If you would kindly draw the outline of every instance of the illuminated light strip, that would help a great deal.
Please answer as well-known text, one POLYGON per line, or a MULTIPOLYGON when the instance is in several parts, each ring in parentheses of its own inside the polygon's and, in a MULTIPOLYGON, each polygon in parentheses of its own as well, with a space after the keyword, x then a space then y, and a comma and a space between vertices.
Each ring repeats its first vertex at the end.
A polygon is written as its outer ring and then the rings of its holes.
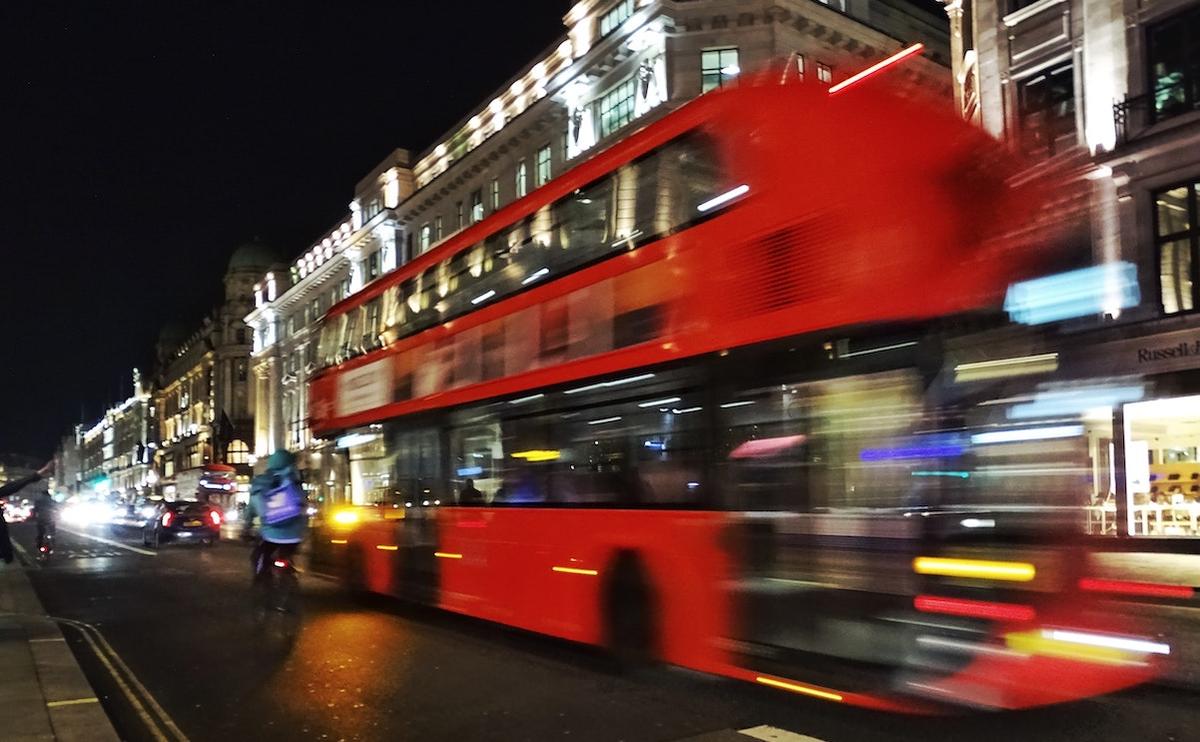
POLYGON ((619 421, 623 418, 620 416, 614 416, 612 417, 605 418, 589 421, 586 423, 589 425, 595 425, 619 421))
POLYGON ((694 407, 678 409, 672 409, 672 413, 679 415, 683 414, 687 414, 699 411, 703 409, 701 406, 696 406, 694 407))
POLYGON ((541 462, 558 460, 561 456, 561 451, 557 450, 529 450, 525 451, 515 452, 510 455, 514 458, 521 459, 531 462, 541 462))
POLYGON ((598 570, 575 568, 571 567, 553 566, 551 571, 562 573, 592 576, 598 576, 598 570))
POLYGON ((488 290, 488 291, 472 299, 471 302, 474 305, 481 303, 495 296, 497 292, 494 290, 488 290))
POLYGON ((1195 596, 1195 590, 1192 586, 1090 578, 1081 578, 1079 583, 1080 590, 1150 597, 1177 598, 1189 599, 1195 596))
POLYGON ((868 78, 878 73, 888 67, 911 56, 919 54, 924 50, 924 44, 917 43, 894 54, 837 84, 830 87, 828 93, 834 95, 850 86, 868 78))
POLYGON ((1052 372, 1058 369, 1058 353, 1048 353, 1028 356, 959 364, 955 366, 955 382, 961 382, 987 380, 1023 375, 1052 372))
POLYGON ((600 389, 613 387, 648 379, 652 378, 656 375, 652 373, 648 373, 611 381, 597 383, 565 391, 564 394, 570 395, 600 389))
POLYGON ((1036 574, 1036 567, 1031 563, 930 557, 918 557, 913 560, 913 572, 925 575, 986 579, 1006 581, 1027 582, 1033 580, 1036 574))
POLYGON ((1148 641, 1148 640, 1059 629, 1048 629, 1041 632, 1045 638, 1055 641, 1112 649, 1150 654, 1170 655, 1170 646, 1164 643, 1148 641))
POLYGON ((973 434, 970 441, 974 444, 984 444, 1018 442, 1034 441, 1067 438, 1081 436, 1084 431, 1083 426, 1075 425, 1035 428, 1024 428, 973 434))
POLYGON ((521 281, 521 285, 527 285, 535 281, 549 273, 549 268, 543 267, 533 272, 521 281))
POLYGON ((757 402, 750 400, 752 401, 742 401, 720 404, 719 407, 723 409, 735 408, 740 407, 752 405, 757 402))
POLYGON ((670 404, 681 401, 681 397, 670 397, 657 400, 649 401, 637 404, 639 408, 643 408, 652 407, 670 404))
POLYGON ((508 404, 513 405, 520 404, 545 397, 545 393, 539 393, 508 401, 508 404))
POLYGON ((348 540, 344 539, 331 539, 330 542, 332 544, 336 544, 343 545, 348 543, 348 540))
POLYGON ((840 354, 837 355, 839 359, 855 357, 900 349, 917 345, 918 341, 908 341, 899 343, 840 354))
POLYGON ((399 547, 396 545, 376 545, 375 549, 386 551, 398 551, 399 547))
POLYGON ((1005 621, 1033 621, 1036 617, 1036 612, 1033 606, 986 601, 921 595, 914 598, 914 608, 919 611, 965 617, 984 618, 1005 621))
POLYGON ((697 210, 701 212, 705 212, 722 205, 734 199, 747 193, 750 189, 747 184, 742 184, 733 188, 698 205, 697 210))
POLYGON ((459 553, 443 552, 434 552, 434 556, 438 558, 449 559, 463 559, 463 554, 459 553))
POLYGON ((838 702, 842 702, 844 697, 840 694, 792 682, 785 681, 763 676, 756 676, 755 681, 761 684, 793 692, 827 700, 838 702))

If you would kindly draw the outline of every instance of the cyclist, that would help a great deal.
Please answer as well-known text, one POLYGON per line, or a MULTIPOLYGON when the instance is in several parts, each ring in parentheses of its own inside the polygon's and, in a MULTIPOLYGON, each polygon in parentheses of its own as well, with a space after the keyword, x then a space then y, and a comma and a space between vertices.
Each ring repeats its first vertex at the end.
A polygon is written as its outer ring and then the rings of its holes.
POLYGON ((258 584, 270 579, 270 565, 276 558, 290 561, 304 537, 307 527, 306 505, 293 454, 283 448, 269 455, 266 471, 252 479, 249 503, 244 516, 243 537, 249 537, 255 517, 260 520, 260 538, 251 555, 253 583, 258 584))
POLYGON ((35 518, 37 530, 36 546, 40 549, 43 545, 48 534, 52 539, 56 534, 56 527, 58 512, 57 502, 46 492, 38 496, 33 505, 33 514, 35 518))

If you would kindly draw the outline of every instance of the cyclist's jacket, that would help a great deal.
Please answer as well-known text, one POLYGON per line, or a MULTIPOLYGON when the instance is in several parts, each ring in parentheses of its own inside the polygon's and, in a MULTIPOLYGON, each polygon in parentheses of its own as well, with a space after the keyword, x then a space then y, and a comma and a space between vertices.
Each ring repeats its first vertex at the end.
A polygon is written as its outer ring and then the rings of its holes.
MULTIPOLYGON (((255 477, 251 483, 249 504, 244 516, 247 527, 256 516, 261 519, 265 511, 263 499, 266 495, 279 486, 285 476, 298 479, 296 472, 289 462, 287 466, 277 469, 269 469, 264 473, 255 477)), ((298 543, 303 540, 307 527, 307 514, 302 512, 299 516, 283 522, 274 524, 261 523, 260 530, 263 540, 274 543, 298 543)))

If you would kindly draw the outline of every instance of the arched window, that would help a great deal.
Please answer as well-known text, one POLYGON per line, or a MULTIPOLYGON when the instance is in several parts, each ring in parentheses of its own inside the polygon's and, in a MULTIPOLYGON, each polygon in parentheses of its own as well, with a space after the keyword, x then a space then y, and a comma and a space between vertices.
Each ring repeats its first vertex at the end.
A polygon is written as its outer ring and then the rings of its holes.
POLYGON ((250 450, 247 444, 243 441, 239 439, 232 440, 228 447, 226 457, 226 463, 231 464, 248 464, 249 460, 250 450))

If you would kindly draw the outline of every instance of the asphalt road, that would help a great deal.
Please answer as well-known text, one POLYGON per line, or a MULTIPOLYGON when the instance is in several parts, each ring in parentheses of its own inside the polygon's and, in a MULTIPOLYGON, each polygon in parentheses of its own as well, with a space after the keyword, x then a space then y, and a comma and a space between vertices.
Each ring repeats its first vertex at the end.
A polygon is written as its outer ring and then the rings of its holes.
MULTIPOLYGON (((303 576, 304 622, 294 644, 256 633, 250 620, 247 548, 241 544, 167 546, 156 552, 142 548, 138 537, 95 529, 79 535, 61 529, 53 561, 30 572, 36 590, 50 615, 79 622, 63 629, 122 737, 131 740, 405 740, 633 740, 739 739, 732 731, 765 725, 831 742, 908 739, 988 741, 1035 740, 1198 740, 1200 733, 1196 694, 1152 686, 1065 706, 1010 714, 976 713, 946 718, 900 717, 856 709, 666 667, 625 675, 614 671, 605 657, 593 650, 391 600, 354 598, 316 575, 303 576)), ((11 530, 27 552, 33 553, 33 528, 20 524, 11 530)))

